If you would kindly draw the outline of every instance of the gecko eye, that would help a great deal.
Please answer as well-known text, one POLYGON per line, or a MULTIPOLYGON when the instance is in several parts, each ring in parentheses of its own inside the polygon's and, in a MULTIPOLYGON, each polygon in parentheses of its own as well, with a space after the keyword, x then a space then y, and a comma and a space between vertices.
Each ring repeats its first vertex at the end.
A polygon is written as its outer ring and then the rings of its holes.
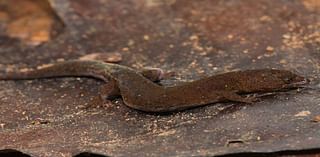
POLYGON ((283 79, 285 83, 290 83, 292 80, 291 76, 290 78, 288 77, 286 77, 283 79))

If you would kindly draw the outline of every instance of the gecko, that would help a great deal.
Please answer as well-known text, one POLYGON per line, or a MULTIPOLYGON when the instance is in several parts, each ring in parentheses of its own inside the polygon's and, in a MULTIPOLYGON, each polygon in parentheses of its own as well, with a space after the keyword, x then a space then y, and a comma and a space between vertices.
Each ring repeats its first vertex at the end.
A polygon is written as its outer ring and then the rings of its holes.
POLYGON ((173 112, 220 102, 229 101, 249 103, 256 101, 256 97, 244 97, 242 94, 262 92, 273 92, 283 90, 287 90, 299 87, 307 82, 305 78, 286 70, 264 69, 240 71, 231 72, 205 77, 191 82, 187 82, 174 86, 162 86, 154 82, 161 79, 163 72, 158 69, 147 70, 140 72, 131 68, 126 66, 98 61, 87 61, 72 60, 64 62, 58 63, 44 68, 26 72, 10 72, 0 75, 0 80, 18 80, 61 77, 91 77, 107 82, 101 87, 100 94, 101 99, 112 99, 117 96, 121 96, 125 105, 134 109, 147 112, 173 112))

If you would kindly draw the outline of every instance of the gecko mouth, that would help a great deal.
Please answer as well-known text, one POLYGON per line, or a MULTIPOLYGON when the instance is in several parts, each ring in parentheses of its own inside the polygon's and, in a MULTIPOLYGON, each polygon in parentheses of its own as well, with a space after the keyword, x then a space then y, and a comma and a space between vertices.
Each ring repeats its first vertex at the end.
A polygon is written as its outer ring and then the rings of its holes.
POLYGON ((309 79, 302 77, 296 77, 292 78, 290 81, 289 79, 287 86, 286 84, 286 88, 296 88, 303 87, 303 85, 305 85, 309 83, 310 81, 309 79))

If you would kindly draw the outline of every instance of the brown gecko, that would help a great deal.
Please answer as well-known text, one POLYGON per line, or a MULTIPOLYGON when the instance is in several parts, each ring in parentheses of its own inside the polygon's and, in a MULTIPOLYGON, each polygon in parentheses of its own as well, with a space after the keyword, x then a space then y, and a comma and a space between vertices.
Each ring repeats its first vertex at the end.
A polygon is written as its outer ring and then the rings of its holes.
POLYGON ((307 82, 305 78, 285 70, 276 70, 268 69, 252 70, 232 72, 216 75, 204 78, 191 82, 184 83, 181 85, 169 87, 161 86, 153 82, 161 78, 162 74, 160 70, 147 70, 141 73, 128 67, 99 61, 79 61, 75 60, 55 64, 49 67, 27 72, 20 72, 8 73, 4 75, 0 75, 0 80, 12 80, 33 79, 42 78, 83 76, 96 78, 107 82, 101 89, 101 98, 110 98, 120 94, 125 104, 130 107, 138 110, 150 112, 166 112, 177 111, 205 105, 223 101, 252 102, 256 99, 254 97, 248 98, 241 96, 240 94, 254 93, 259 92, 271 92, 296 88, 307 82))

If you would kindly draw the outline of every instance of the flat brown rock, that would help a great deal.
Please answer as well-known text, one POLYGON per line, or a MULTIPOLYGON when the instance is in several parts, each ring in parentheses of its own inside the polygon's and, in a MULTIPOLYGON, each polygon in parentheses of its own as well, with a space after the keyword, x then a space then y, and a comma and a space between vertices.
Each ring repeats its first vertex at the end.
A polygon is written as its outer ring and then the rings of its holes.
POLYGON ((97 52, 110 53, 117 52, 121 54, 121 64, 138 69, 148 66, 176 72, 175 79, 163 80, 163 85, 172 85, 210 75, 236 70, 269 68, 286 69, 307 77, 312 81, 311 88, 281 93, 266 97, 254 104, 227 103, 219 103, 181 112, 162 115, 144 113, 126 107, 120 98, 102 108, 83 109, 98 92, 98 88, 103 82, 86 78, 66 78, 25 81, 0 81, 0 150, 14 149, 32 156, 71 156, 86 152, 115 156, 208 156, 250 152, 259 152, 263 153, 293 150, 316 149, 320 148, 319 123, 313 119, 320 114, 319 83, 320 12, 317 1, 305 0, 282 1, 276 0, 204 0, 198 1, 176 0, 97 1, 83 0, 50 0, 50 5, 64 23, 64 30, 54 38, 38 47, 29 47, 0 33, 0 71, 28 68, 63 60, 73 59, 97 52))

